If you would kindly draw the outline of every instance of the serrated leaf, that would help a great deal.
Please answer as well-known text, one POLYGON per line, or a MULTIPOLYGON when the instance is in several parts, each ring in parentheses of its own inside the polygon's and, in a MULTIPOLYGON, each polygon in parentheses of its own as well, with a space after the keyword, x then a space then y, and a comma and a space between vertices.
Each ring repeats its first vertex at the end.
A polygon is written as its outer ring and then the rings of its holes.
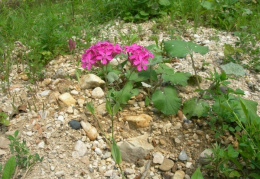
POLYGON ((203 55, 207 53, 209 51, 207 46, 201 46, 192 42, 188 42, 179 40, 172 40, 170 41, 165 41, 164 44, 165 50, 168 55, 172 57, 184 57, 188 54, 192 53, 193 52, 199 53, 203 55))
POLYGON ((191 177, 191 179, 204 179, 204 178, 200 170, 200 168, 197 168, 196 170, 191 177))
POLYGON ((169 0, 159 0, 159 4, 163 6, 169 6, 171 4, 169 0))
POLYGON ((184 102, 183 107, 183 112, 189 120, 192 116, 194 116, 201 117, 205 115, 206 115, 209 110, 209 106, 206 102, 201 99, 198 102, 196 98, 192 98, 184 102))
POLYGON ((111 152, 112 156, 116 163, 116 164, 120 165, 121 161, 122 161, 121 156, 120 150, 114 139, 112 139, 113 141, 111 148, 111 152))
POLYGON ((229 63, 224 65, 219 66, 225 71, 226 74, 232 74, 236 76, 243 76, 247 73, 246 72, 242 66, 238 64, 236 64, 232 62, 229 63))
POLYGON ((109 72, 107 76, 108 81, 109 83, 113 83, 115 81, 119 79, 119 77, 116 73, 112 72, 109 72))
POLYGON ((13 157, 10 157, 8 161, 6 162, 3 172, 2 179, 10 179, 12 176, 15 170, 16 163, 15 156, 11 156, 13 157))
POLYGON ((177 114, 178 111, 181 105, 181 100, 182 99, 178 98, 178 95, 174 87, 170 86, 166 86, 163 90, 157 90, 153 93, 152 98, 153 103, 155 108, 156 108, 166 115, 177 114))

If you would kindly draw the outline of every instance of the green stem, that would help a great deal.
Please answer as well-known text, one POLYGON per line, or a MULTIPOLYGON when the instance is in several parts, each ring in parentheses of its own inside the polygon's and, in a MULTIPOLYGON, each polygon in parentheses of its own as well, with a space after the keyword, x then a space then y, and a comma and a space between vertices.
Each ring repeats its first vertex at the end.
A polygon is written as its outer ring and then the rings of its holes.
MULTIPOLYGON (((232 111, 233 115, 235 116, 236 122, 239 126, 240 127, 244 130, 246 134, 250 139, 253 145, 253 148, 256 149, 257 149, 257 147, 253 140, 243 125, 239 119, 237 115, 234 111, 233 109, 232 111)), ((232 109, 227 99, 226 102, 229 108, 232 109)), ((255 150, 254 149, 254 154, 256 154, 255 150)))
POLYGON ((193 67, 195 73, 195 77, 197 82, 198 87, 201 91, 200 83, 198 77, 197 72, 195 68, 195 65, 192 52, 191 51, 190 55, 192 63, 192 67, 193 67))

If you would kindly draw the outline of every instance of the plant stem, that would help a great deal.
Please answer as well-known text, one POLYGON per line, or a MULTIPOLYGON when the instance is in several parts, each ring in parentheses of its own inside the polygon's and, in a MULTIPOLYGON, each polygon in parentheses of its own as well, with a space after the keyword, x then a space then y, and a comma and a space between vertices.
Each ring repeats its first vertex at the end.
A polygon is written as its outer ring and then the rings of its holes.
POLYGON ((197 82, 198 88, 201 90, 200 84, 196 70, 194 61, 192 52, 191 51, 190 55, 192 63, 192 67, 193 67, 195 73, 195 77, 197 82))

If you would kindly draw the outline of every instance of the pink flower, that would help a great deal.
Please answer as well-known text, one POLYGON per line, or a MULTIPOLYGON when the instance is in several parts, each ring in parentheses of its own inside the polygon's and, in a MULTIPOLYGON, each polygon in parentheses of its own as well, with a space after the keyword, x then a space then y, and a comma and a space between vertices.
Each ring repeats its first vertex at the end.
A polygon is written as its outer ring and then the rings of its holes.
POLYGON ((93 45, 88 49, 85 52, 82 56, 82 60, 81 58, 82 63, 82 67, 85 68, 87 67, 88 70, 90 70, 92 65, 97 66, 101 64, 105 65, 115 57, 116 55, 121 53, 122 51, 122 49, 117 43, 114 47, 112 43, 105 41, 103 42, 98 42, 97 44, 93 45))
POLYGON ((133 44, 130 46, 125 46, 126 51, 128 54, 128 58, 130 62, 132 65, 136 66, 138 71, 145 70, 147 69, 147 66, 149 62, 149 58, 154 58, 154 55, 145 48, 139 45, 133 44))

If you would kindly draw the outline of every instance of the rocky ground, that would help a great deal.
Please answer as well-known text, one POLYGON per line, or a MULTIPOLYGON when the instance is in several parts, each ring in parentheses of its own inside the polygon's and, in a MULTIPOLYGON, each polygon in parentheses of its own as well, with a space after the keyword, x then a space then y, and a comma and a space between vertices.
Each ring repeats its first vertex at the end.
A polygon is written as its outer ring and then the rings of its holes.
MULTIPOLYGON (((0 109, 10 116, 11 125, 7 127, 1 126, 0 137, 0 160, 2 164, 11 156, 7 136, 13 134, 15 130, 20 130, 20 138, 25 140, 32 153, 36 153, 44 157, 43 161, 33 166, 25 176, 25 170, 16 171, 16 178, 38 179, 43 178, 120 178, 120 172, 112 158, 110 150, 93 117, 86 109, 85 104, 90 101, 94 103, 100 123, 106 134, 111 135, 111 120, 105 109, 105 98, 104 81, 94 75, 82 75, 80 80, 76 81, 75 71, 78 67, 76 61, 80 60, 80 56, 67 55, 58 57, 49 63, 47 67, 44 80, 32 85, 27 76, 22 73, 23 67, 12 66, 10 77, 10 87, 7 93, 0 93, 0 109), (79 127, 80 123, 85 126, 89 124, 98 131, 98 136, 90 132, 79 127)), ((236 141, 228 132, 223 138, 215 139, 212 131, 205 120, 199 119, 187 120, 180 110, 177 115, 166 116, 159 113, 151 106, 145 107, 144 103, 145 91, 132 98, 126 107, 119 113, 119 117, 115 122, 115 137, 121 151, 123 160, 122 168, 128 178, 150 178, 155 179, 160 178, 189 179, 198 166, 205 164, 205 153, 209 153, 209 148, 217 141, 226 144, 238 145, 236 141), (142 120, 141 124, 134 121, 137 119, 142 120)), ((208 78, 215 68, 219 71, 219 66, 224 58, 223 47, 225 43, 234 45, 238 38, 229 33, 207 28, 198 28, 196 32, 191 28, 183 32, 180 37, 184 40, 190 40, 209 47, 209 53, 203 56, 194 53, 194 58, 199 75, 208 78), (212 36, 217 37, 217 40, 212 40, 212 36), (203 62, 210 64, 203 67, 203 62)), ((246 76, 237 80, 230 80, 232 89, 240 88, 246 92, 246 98, 260 102, 259 87, 260 75, 247 71, 246 76)), ((102 36, 113 41, 115 35, 120 39, 118 31, 129 33, 130 29, 138 29, 136 24, 123 24, 119 23, 108 27, 101 31, 102 36)), ((148 45, 154 43, 150 38, 154 21, 141 24, 143 31, 142 39, 136 43, 142 45, 148 45)), ((190 58, 186 58, 170 64, 176 71, 193 72, 190 58)), ((196 95, 194 87, 188 86, 180 89, 179 93, 184 101, 196 95)), ((164 32, 158 33, 159 41, 171 39, 169 35, 164 32)), ((204 79, 200 85, 204 90, 210 86, 210 82, 204 79)), ((209 174, 205 173, 206 178, 210 178, 209 174)), ((245 64, 249 59, 244 59, 245 64)))

